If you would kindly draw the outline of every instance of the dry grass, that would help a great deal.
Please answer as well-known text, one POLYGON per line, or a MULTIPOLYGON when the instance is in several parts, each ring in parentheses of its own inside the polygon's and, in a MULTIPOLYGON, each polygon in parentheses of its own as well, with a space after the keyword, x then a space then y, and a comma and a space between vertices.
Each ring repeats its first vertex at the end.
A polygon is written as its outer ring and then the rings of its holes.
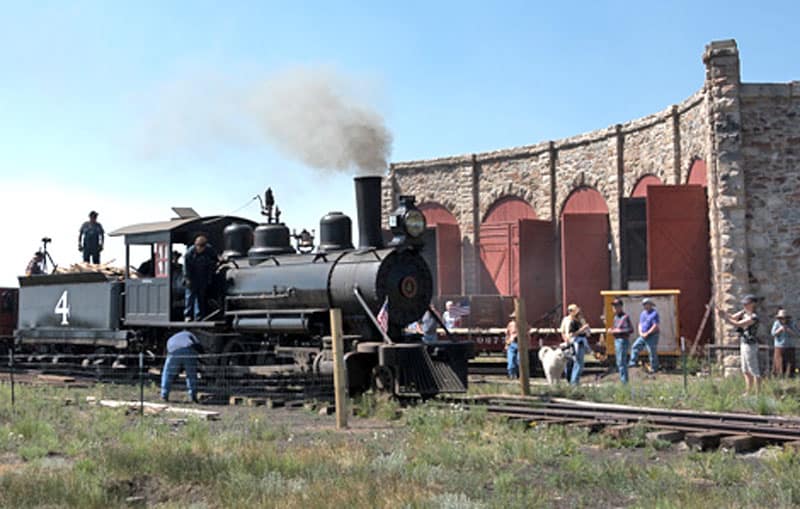
MULTIPOLYGON (((480 411, 424 406, 407 409, 399 419, 382 422, 368 416, 396 417, 397 406, 391 402, 369 398, 361 403, 367 417, 353 418, 354 431, 339 434, 332 429, 332 419, 303 410, 268 410, 261 408, 226 408, 220 422, 191 421, 176 426, 162 417, 127 416, 122 411, 79 405, 63 406, 64 389, 22 388, 15 413, 10 411, 7 387, 0 385, 0 507, 119 507, 144 503, 154 507, 266 507, 299 508, 336 507, 444 508, 495 507, 792 507, 800 504, 800 456, 775 449, 748 458, 727 453, 690 453, 646 445, 637 435, 622 442, 561 427, 528 427, 491 418, 480 411)), ((69 395, 75 401, 83 400, 88 391, 76 391, 69 395)), ((88 392, 105 393, 112 389, 101 387, 88 392)), ((113 389, 122 397, 126 389, 113 389)))

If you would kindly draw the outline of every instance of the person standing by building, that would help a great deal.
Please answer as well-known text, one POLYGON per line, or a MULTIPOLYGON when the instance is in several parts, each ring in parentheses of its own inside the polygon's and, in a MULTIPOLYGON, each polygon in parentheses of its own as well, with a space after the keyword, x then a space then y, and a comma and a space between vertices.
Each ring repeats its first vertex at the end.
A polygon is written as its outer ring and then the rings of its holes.
POLYGON ((162 371, 161 386, 161 399, 169 402, 169 395, 173 379, 183 369, 186 375, 187 390, 191 401, 197 403, 197 376, 198 354, 203 353, 203 348, 196 336, 187 330, 183 330, 170 337, 167 342, 167 354, 162 371))
POLYGON ((37 251, 26 267, 25 274, 27 277, 39 275, 43 275, 44 273, 42 266, 42 263, 44 259, 44 255, 41 251, 37 251))
POLYGON ((621 299, 615 298, 612 303, 614 311, 613 326, 609 332, 614 336, 614 343, 617 368, 619 372, 620 380, 623 384, 628 383, 628 360, 629 340, 630 334, 634 331, 630 317, 624 310, 624 304, 621 299))
POLYGON ((183 274, 185 290, 185 303, 184 316, 186 321, 199 320, 207 316, 208 293, 213 281, 218 261, 218 257, 212 245, 209 244, 207 236, 201 233, 196 236, 193 244, 186 252, 184 256, 183 274))
POLYGON ((581 376, 584 368, 585 356, 591 349, 589 345, 588 339, 591 334, 590 326, 583 316, 580 308, 575 304, 570 304, 567 309, 568 313, 562 321, 561 328, 562 339, 572 347, 573 358, 572 363, 568 362, 565 369, 565 373, 571 385, 578 385, 581 376))
POLYGON ((759 318, 755 310, 757 300, 755 296, 748 294, 742 300, 743 309, 733 314, 729 314, 724 310, 720 310, 720 314, 723 319, 735 327, 740 339, 740 347, 741 369, 745 379, 746 389, 745 396, 750 394, 754 387, 756 393, 760 393, 761 378, 758 355, 758 338, 759 318))
POLYGON ((794 378, 796 366, 794 340, 798 335, 798 330, 795 323, 785 309, 781 308, 776 315, 776 319, 772 326, 771 333, 774 343, 773 371, 776 376, 788 376, 794 378))
POLYGON ((656 373, 658 369, 658 354, 657 349, 659 338, 659 331, 660 318, 654 302, 649 298, 644 298, 642 301, 643 310, 640 315, 639 324, 639 336, 633 344, 628 367, 635 367, 641 351, 646 348, 648 352, 651 373, 656 373))
POLYGON ((87 263, 100 264, 100 253, 103 249, 104 245, 104 230, 101 224, 97 221, 98 213, 92 210, 89 214, 89 221, 84 222, 79 230, 78 248, 83 254, 83 261, 87 263))
POLYGON ((507 361, 507 371, 509 379, 515 379, 519 378, 519 354, 518 333, 515 313, 512 313, 506 328, 505 341, 504 349, 506 353, 507 361))

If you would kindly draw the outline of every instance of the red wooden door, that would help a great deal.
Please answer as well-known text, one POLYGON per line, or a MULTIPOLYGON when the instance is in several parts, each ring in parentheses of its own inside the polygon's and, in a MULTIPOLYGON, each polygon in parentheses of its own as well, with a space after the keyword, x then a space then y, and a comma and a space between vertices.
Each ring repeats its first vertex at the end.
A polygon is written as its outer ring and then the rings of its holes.
POLYGON ((437 283, 438 295, 457 295, 461 294, 461 244, 460 233, 458 225, 453 224, 437 223, 436 228, 437 283))
POLYGON ((514 291, 518 286, 518 281, 515 283, 511 268, 515 265, 514 254, 514 246, 516 238, 515 232, 517 225, 510 223, 495 223, 493 224, 482 224, 480 232, 481 278, 481 293, 488 294, 514 295, 514 291))
POLYGON ((648 274, 650 289, 680 289, 679 306, 680 334, 692 342, 695 336, 711 294, 709 231, 706 192, 699 184, 678 186, 653 186, 649 188, 647 202, 648 254, 648 274))
POLYGON ((608 249, 609 226, 607 214, 585 213, 564 213, 562 217, 562 291, 564 308, 571 303, 575 303, 582 308, 586 320, 593 326, 598 327, 602 322, 603 307, 600 291, 610 288, 610 257, 608 249))
POLYGON ((519 221, 519 278, 520 284, 519 293, 525 300, 528 323, 533 324, 556 305, 555 284, 555 259, 553 226, 551 221, 523 219, 519 221))

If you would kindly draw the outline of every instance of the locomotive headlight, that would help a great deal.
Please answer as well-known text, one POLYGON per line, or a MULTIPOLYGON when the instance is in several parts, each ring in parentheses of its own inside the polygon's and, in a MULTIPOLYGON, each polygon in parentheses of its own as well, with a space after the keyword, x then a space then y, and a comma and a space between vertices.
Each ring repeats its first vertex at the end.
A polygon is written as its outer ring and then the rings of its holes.
POLYGON ((404 217, 404 221, 406 233, 412 237, 416 238, 422 235, 426 228, 426 222, 423 213, 418 210, 409 210, 404 217))

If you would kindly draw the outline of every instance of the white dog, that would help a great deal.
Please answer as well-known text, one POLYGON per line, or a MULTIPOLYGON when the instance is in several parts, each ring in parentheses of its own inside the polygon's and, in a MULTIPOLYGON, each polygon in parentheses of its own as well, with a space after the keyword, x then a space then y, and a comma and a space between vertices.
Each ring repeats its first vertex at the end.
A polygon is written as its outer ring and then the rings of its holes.
POLYGON ((539 349, 538 355, 544 371, 547 381, 549 385, 555 385, 559 380, 564 371, 567 361, 566 353, 560 348, 553 348, 544 346, 539 349))

